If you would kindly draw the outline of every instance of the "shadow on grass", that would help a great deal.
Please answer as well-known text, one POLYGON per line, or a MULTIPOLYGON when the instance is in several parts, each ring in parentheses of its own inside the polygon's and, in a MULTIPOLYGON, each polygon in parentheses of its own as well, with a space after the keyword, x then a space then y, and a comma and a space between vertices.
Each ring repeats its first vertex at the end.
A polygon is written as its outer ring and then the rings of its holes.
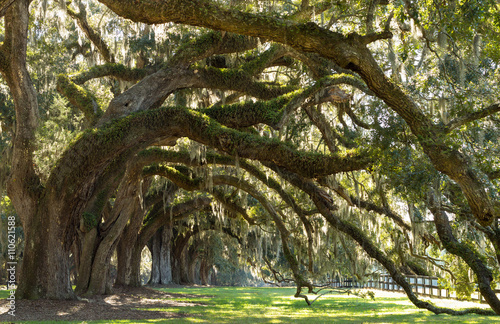
MULTIPOLYGON (((99 317, 99 309, 74 309, 75 313, 93 311, 97 317, 88 320, 84 323, 235 323, 239 324, 252 323, 438 323, 499 323, 500 319, 495 316, 468 315, 459 317, 447 315, 434 315, 428 311, 415 308, 406 298, 397 297, 393 298, 385 297, 372 300, 343 295, 326 295, 317 300, 312 306, 307 306, 303 299, 293 298, 294 288, 252 288, 230 287, 186 287, 184 288, 155 288, 157 295, 136 299, 129 303, 125 296, 122 304, 123 308, 117 308, 113 311, 124 316, 108 318, 99 317), (127 308, 135 317, 127 317, 125 313, 127 308)), ((54 314, 54 320, 64 320, 56 323, 83 323, 79 321, 68 322, 62 313, 54 314)), ((22 312, 38 312, 36 308, 25 308, 22 312)), ((0 290, 0 298, 6 298, 8 293, 0 290)), ((58 304, 64 309, 62 302, 51 301, 58 304)), ((2 316, 0 320, 13 321, 2 316)), ((54 323, 50 322, 34 321, 33 323, 54 323)))
MULTIPOLYGON (((491 316, 468 315, 464 316, 436 315, 426 310, 418 309, 405 298, 378 298, 374 300, 362 299, 354 296, 338 295, 326 295, 315 302, 312 306, 308 307, 302 299, 293 298, 294 289, 286 288, 235 288, 231 287, 203 288, 185 288, 181 290, 193 295, 200 294, 200 295, 213 294, 214 298, 207 301, 208 307, 202 309, 192 308, 184 310, 192 314, 196 314, 196 318, 187 318, 173 321, 185 323, 199 322, 210 323, 216 317, 218 323, 304 323, 492 323, 500 321, 499 317, 491 316)), ((167 290, 171 292, 181 292, 176 290, 167 290)))

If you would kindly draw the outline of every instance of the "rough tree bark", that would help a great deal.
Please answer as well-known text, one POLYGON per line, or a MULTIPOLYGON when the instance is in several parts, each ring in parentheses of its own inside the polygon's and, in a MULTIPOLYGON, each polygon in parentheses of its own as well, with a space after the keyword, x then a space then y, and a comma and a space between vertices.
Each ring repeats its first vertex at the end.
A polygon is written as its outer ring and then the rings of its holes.
POLYGON ((18 298, 35 299, 41 297, 60 299, 71 299, 75 297, 71 288, 69 272, 70 268, 69 257, 71 246, 71 231, 68 231, 68 221, 60 214, 61 206, 51 204, 54 193, 43 190, 33 167, 33 153, 35 142, 34 132, 38 122, 38 112, 37 95, 26 67, 27 34, 29 18, 29 0, 20 0, 13 3, 8 7, 5 17, 5 39, 0 51, 0 69, 10 89, 14 102, 16 114, 16 133, 13 141, 12 166, 11 173, 7 186, 9 196, 22 222, 26 241, 24 253, 24 260, 21 270, 19 286, 16 293, 18 298))
POLYGON ((473 271, 476 276, 480 293, 494 311, 498 314, 500 314, 500 301, 491 285, 493 281, 493 276, 491 271, 472 248, 464 242, 459 242, 455 237, 451 228, 448 217, 433 194, 429 194, 429 203, 428 203, 430 210, 434 216, 434 223, 440 239, 447 251, 462 258, 469 266, 473 271))
POLYGON ((151 280, 150 278, 149 284, 170 284, 172 281, 172 263, 171 259, 172 239, 172 222, 170 222, 156 232, 152 239, 151 249, 152 259, 151 280))

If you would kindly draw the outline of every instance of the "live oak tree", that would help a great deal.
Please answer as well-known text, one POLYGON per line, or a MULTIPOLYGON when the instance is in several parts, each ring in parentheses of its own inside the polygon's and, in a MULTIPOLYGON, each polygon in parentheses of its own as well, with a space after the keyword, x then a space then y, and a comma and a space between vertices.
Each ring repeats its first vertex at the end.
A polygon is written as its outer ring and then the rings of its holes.
MULTIPOLYGON (((70 283, 70 253, 77 262, 77 294, 100 294, 109 291, 107 273, 112 253, 118 251, 118 284, 139 284, 138 262, 143 248, 163 228, 162 240, 172 242, 172 225, 179 229, 188 215, 217 201, 236 219, 226 231, 236 236, 249 234, 233 232, 235 224, 268 229, 274 234, 241 242, 239 248, 260 247, 257 257, 247 254, 249 261, 277 280, 292 280, 297 286, 296 297, 305 297, 302 288, 312 292, 333 264, 361 279, 377 268, 371 260, 376 260, 404 290, 415 305, 437 313, 461 314, 482 311, 474 309, 460 311, 438 308, 417 298, 403 273, 454 273, 438 258, 441 248, 456 256, 472 270, 480 291, 495 313, 500 313, 500 302, 491 288, 498 276, 500 248, 498 184, 498 92, 496 80, 497 5, 452 2, 453 6, 375 1, 338 4, 327 1, 264 2, 183 0, 171 1, 98 1, 112 10, 92 1, 69 4, 22 0, 0 2, 0 12, 4 17, 4 38, 0 52, 0 69, 16 108, 7 192, 23 224, 26 239, 18 298, 74 299, 70 283), (41 173, 36 134, 40 119, 38 97, 44 97, 40 86, 35 90, 27 63, 29 34, 38 35, 29 24, 30 4, 49 11, 58 8, 74 23, 69 35, 63 21, 58 37, 65 37, 74 64, 49 82, 82 117, 81 127, 86 129, 68 144, 55 162, 41 173), (171 203, 179 188, 202 195, 178 204, 171 203), (169 184, 156 197, 146 192, 160 176, 169 184), (202 158, 193 157, 180 146, 189 137, 191 149, 203 150, 202 158), (161 23, 175 30, 160 41, 161 23), (464 227, 473 228, 473 236, 456 239, 464 227), (455 229, 450 226, 449 215, 453 215, 455 229), (340 251, 351 251, 351 259, 340 251), (349 262, 339 267, 341 258, 349 262)), ((202 241, 201 228, 187 226, 169 250, 181 255, 189 239, 202 241)), ((191 268, 197 264, 205 281, 213 259, 192 248, 191 268)), ((212 230, 209 211, 205 230, 212 230)))

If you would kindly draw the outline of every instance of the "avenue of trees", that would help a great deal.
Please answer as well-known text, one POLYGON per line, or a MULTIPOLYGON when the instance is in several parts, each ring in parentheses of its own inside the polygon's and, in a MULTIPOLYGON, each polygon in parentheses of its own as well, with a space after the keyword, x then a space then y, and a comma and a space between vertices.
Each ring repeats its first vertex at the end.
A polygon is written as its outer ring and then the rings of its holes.
POLYGON ((98 0, 0 0, 0 73, 0 202, 2 263, 6 257, 6 217, 16 214, 19 219, 17 249, 20 258, 17 299, 65 299, 109 293, 115 285, 141 286, 141 257, 146 246, 152 257, 151 283, 247 284, 257 280, 275 283, 293 283, 297 288, 295 296, 304 298, 335 278, 352 277, 361 282, 388 272, 416 306, 438 314, 500 313, 500 301, 495 293, 500 279, 500 99, 500 6, 496 1, 328 0, 98 0), (405 278, 407 274, 434 275, 465 299, 477 288, 492 310, 439 308, 417 296, 405 278))

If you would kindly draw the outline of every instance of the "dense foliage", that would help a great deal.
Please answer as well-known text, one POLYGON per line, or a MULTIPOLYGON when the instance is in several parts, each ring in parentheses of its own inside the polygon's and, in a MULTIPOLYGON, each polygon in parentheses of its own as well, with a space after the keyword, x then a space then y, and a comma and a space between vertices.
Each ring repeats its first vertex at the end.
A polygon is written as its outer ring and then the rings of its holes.
POLYGON ((23 298, 72 298, 69 272, 80 295, 100 294, 110 290, 112 285, 140 285, 141 255, 146 246, 152 253, 151 283, 189 283, 235 285, 271 283, 297 285, 296 298, 336 279, 355 278, 359 283, 388 272, 405 290, 413 304, 435 312, 458 313, 422 302, 408 287, 404 274, 432 275, 466 299, 478 288, 496 313, 500 313, 500 302, 493 292, 500 277, 500 244, 500 172, 499 63, 500 8, 494 1, 341 1, 163 1, 20 1, 14 5, 0 0, 0 11, 4 16, 0 66, 5 83, 0 86, 1 220, 16 210, 27 237, 18 295, 23 298), (63 257, 59 284, 49 287, 40 267, 63 257), (60 246, 59 252, 40 253, 37 249, 44 232, 50 233, 47 241, 60 246), (22 8, 30 8, 25 35, 11 36, 22 28, 22 8), (16 75, 25 70, 34 87, 33 93, 16 75), (15 47, 25 49, 25 62, 19 62, 15 47), (117 274, 108 270, 114 262, 117 274))

